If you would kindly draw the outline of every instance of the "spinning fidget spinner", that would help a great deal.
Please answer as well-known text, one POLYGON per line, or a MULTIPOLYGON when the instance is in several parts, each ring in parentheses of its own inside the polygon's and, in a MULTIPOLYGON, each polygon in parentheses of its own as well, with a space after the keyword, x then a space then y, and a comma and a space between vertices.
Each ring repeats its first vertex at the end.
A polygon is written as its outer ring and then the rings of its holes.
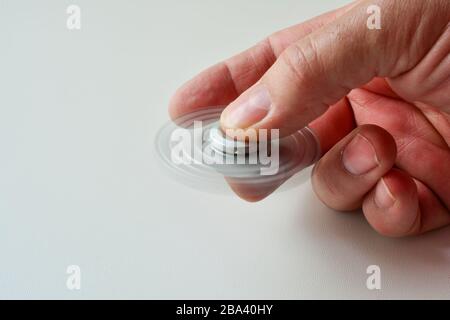
POLYGON ((224 184, 224 178, 231 184, 243 186, 250 190, 266 189, 272 186, 277 187, 316 161, 320 155, 320 145, 314 133, 307 127, 289 136, 278 139, 278 131, 262 134, 263 130, 255 131, 255 136, 246 136, 247 139, 234 138, 222 131, 219 124, 220 115, 223 109, 218 107, 205 109, 188 114, 162 127, 158 133, 156 139, 157 153, 161 161, 177 180, 197 189, 204 189, 210 191, 216 191, 221 190, 224 184))

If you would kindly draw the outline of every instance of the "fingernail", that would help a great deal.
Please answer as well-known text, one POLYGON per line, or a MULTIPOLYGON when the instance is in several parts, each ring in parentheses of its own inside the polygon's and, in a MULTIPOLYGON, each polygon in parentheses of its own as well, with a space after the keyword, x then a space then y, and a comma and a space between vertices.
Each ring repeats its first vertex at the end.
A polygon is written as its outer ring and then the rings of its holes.
POLYGON ((222 126, 226 128, 247 128, 263 119, 269 111, 271 106, 271 100, 270 95, 267 89, 264 85, 260 84, 252 88, 247 92, 246 92, 224 110, 221 117, 222 126))
POLYGON ((375 168, 379 164, 374 147, 368 139, 358 133, 349 144, 345 148, 343 152, 342 159, 344 167, 349 172, 354 175, 361 175, 366 173, 370 171, 375 168))
POLYGON ((391 207, 395 202, 395 198, 386 183, 383 177, 377 184, 375 191, 375 195, 374 200, 377 206, 384 209, 391 207))

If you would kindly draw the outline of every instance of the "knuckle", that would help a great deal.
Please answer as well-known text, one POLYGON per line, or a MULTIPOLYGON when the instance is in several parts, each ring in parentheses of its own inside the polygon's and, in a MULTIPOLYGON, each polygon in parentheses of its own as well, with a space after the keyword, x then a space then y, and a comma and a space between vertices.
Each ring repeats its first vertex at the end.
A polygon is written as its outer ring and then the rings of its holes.
POLYGON ((297 89, 302 99, 302 106, 315 106, 306 108, 303 112, 307 112, 311 119, 315 119, 324 113, 328 108, 330 104, 322 96, 318 97, 308 95, 308 92, 318 91, 323 89, 323 80, 324 68, 320 59, 313 41, 309 37, 305 37, 300 43, 295 43, 286 48, 280 56, 279 61, 283 74, 297 89))
POLYGON ((304 83, 305 79, 311 78, 307 76, 311 76, 317 74, 317 70, 319 65, 320 65, 316 49, 311 40, 310 37, 306 37, 299 43, 295 43, 290 46, 284 51, 280 57, 282 61, 286 66, 289 70, 293 77, 300 83, 304 83))

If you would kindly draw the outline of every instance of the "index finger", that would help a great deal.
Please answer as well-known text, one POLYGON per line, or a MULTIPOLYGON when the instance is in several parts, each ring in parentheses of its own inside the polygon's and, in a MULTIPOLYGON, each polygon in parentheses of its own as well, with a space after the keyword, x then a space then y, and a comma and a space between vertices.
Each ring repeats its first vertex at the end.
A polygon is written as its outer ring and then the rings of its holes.
POLYGON ((176 119, 186 114, 212 106, 227 105, 230 103, 259 80, 273 64, 281 53, 291 44, 306 36, 312 32, 333 21, 355 6, 357 2, 354 2, 341 8, 326 13, 307 21, 276 32, 249 49, 209 68, 199 74, 178 89, 172 98, 169 105, 169 113, 172 119, 176 119))

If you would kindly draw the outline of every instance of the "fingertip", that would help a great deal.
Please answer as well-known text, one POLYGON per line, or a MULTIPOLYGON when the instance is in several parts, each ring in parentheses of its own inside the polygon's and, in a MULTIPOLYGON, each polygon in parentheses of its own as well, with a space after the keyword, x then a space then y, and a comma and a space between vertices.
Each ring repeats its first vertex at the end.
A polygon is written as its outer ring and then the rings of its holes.
POLYGON ((264 184, 256 184, 239 179, 226 177, 225 179, 234 193, 240 198, 248 202, 254 203, 260 201, 264 199, 274 192, 285 180, 277 181, 272 183, 264 184))
POLYGON ((372 190, 365 199, 363 203, 363 211, 366 218, 373 228, 379 233, 385 236, 394 237, 400 237, 415 234, 420 228, 420 213, 417 189, 415 182, 409 175, 398 169, 392 169, 380 179, 372 190))
POLYGON ((169 114, 172 119, 176 119, 187 114, 203 109, 227 105, 237 97, 236 89, 224 63, 219 63, 203 71, 180 87, 171 98, 169 104, 169 114))
POLYGON ((396 147, 394 139, 387 131, 380 127, 373 125, 362 125, 354 130, 334 146, 319 160, 314 169, 312 177, 313 187, 318 197, 328 206, 336 210, 346 211, 360 208, 365 196, 376 184, 383 175, 391 169, 395 162, 396 156, 396 147))
POLYGON ((169 108, 168 106, 169 115, 174 121, 185 115, 203 107, 201 99, 205 96, 198 88, 198 83, 199 81, 197 76, 180 86, 175 92, 171 98, 169 102, 169 108))
POLYGON ((184 104, 183 102, 183 98, 184 94, 182 89, 184 88, 182 87, 176 90, 176 91, 170 99, 169 101, 168 110, 170 118, 174 121, 180 117, 183 113, 184 104))

